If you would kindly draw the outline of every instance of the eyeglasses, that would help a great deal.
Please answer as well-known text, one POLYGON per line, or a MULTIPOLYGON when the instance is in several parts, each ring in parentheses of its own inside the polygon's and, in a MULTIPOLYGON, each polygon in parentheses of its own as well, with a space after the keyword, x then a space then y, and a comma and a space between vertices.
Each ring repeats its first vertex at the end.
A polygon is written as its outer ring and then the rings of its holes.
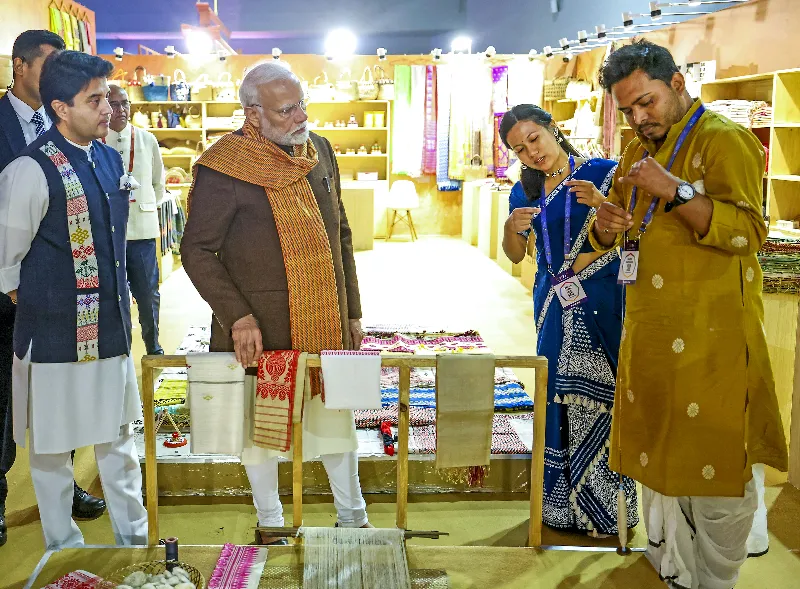
POLYGON ((130 102, 126 100, 124 101, 110 101, 109 104, 112 109, 116 111, 119 110, 130 110, 130 102))
MULTIPOLYGON (((282 118, 287 119, 294 115, 299 108, 304 112, 306 112, 307 104, 306 100, 304 99, 297 103, 280 109, 267 109, 276 113, 282 117, 282 118)), ((264 108, 261 104, 254 104, 249 106, 255 107, 264 108)))

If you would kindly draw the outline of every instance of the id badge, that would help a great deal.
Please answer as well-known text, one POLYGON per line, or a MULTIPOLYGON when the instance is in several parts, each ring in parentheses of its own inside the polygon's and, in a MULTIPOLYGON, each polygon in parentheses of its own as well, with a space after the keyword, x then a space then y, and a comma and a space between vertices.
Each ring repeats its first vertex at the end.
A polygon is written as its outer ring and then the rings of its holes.
POLYGON ((579 279, 570 268, 566 271, 552 278, 555 292, 562 306, 565 310, 573 308, 588 298, 579 279))
POLYGON ((639 256, 639 242, 630 240, 626 241, 620 253, 620 266, 618 276, 618 284, 623 285, 630 285, 635 284, 638 276, 639 256))

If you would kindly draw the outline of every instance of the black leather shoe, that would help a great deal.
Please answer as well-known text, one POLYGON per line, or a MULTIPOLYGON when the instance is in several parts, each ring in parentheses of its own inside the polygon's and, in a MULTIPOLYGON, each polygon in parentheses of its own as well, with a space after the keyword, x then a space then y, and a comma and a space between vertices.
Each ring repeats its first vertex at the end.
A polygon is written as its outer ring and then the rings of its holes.
POLYGON ((74 483, 74 493, 72 513, 74 519, 84 521, 94 520, 102 516, 106 509, 106 504, 104 500, 91 495, 74 483))
POLYGON ((4 513, 0 512, 0 547, 7 543, 7 530, 4 513))

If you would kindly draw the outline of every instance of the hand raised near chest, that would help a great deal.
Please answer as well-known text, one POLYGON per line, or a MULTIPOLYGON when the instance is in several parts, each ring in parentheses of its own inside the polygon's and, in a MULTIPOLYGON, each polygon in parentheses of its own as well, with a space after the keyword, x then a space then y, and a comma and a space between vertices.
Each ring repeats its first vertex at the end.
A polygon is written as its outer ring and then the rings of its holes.
POLYGON ((515 233, 520 233, 531 228, 532 220, 534 216, 539 214, 541 210, 540 208, 532 207, 521 207, 513 210, 505 224, 505 228, 506 232, 515 233))
POLYGON ((233 325, 231 331, 231 336, 233 340, 235 354, 238 361, 246 368, 255 365, 258 361, 263 352, 262 336, 258 323, 252 314, 244 317, 236 321, 233 325))
POLYGON ((634 163, 631 167, 627 175, 618 179, 621 184, 636 186, 650 195, 670 202, 674 199, 680 180, 668 171, 652 157, 648 157, 634 163))

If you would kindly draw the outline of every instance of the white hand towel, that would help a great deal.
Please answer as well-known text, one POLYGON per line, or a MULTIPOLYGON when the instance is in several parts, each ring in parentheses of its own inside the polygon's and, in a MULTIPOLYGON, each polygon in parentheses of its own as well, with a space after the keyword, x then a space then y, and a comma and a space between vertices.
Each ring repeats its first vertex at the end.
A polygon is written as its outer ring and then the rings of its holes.
POLYGON ((325 408, 330 409, 381 409, 380 375, 381 371, 381 357, 379 352, 359 351, 322 351, 321 356, 322 373, 325 395, 325 408))
POLYGON ((201 354, 187 354, 188 396, 191 419, 191 453, 196 454, 218 454, 233 455, 242 453, 244 441, 245 403, 245 372, 233 353, 203 353, 201 354))

